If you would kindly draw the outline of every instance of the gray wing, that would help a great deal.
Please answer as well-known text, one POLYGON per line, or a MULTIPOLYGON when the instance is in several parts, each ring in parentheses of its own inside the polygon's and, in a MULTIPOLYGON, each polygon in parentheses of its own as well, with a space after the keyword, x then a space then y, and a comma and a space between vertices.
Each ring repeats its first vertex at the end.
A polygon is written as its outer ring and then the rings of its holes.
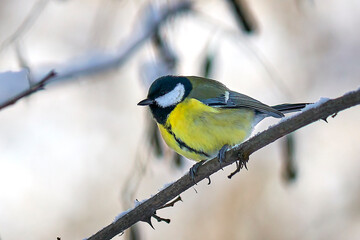
POLYGON ((259 112, 276 118, 280 118, 284 116, 284 114, 277 110, 265 104, 261 103, 261 102, 246 95, 232 91, 229 90, 219 96, 214 98, 204 99, 201 100, 203 103, 209 106, 221 108, 247 108, 255 110, 259 112))

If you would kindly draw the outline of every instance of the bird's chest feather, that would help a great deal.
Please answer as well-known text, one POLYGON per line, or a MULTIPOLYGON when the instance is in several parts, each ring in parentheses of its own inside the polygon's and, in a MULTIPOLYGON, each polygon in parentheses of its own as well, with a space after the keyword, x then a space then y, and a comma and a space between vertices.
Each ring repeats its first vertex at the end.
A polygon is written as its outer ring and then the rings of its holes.
POLYGON ((240 143, 250 134, 254 115, 253 111, 246 109, 228 109, 214 108, 206 105, 195 99, 187 99, 177 105, 169 115, 166 122, 165 127, 159 125, 161 133, 167 144, 177 152, 185 157, 196 160, 200 160, 207 159, 216 155, 222 146, 226 144, 233 145, 240 143))

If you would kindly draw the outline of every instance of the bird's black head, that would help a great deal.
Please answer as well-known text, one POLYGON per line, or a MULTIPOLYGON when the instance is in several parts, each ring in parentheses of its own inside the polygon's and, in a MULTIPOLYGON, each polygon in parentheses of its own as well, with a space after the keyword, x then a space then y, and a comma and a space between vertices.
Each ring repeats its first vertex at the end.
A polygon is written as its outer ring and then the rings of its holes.
POLYGON ((192 85, 188 78, 179 76, 164 76, 155 80, 150 87, 147 98, 137 104, 142 106, 149 105, 149 106, 154 117, 158 123, 163 124, 165 123, 168 115, 175 107, 179 103, 183 101, 189 94, 192 89, 192 85))

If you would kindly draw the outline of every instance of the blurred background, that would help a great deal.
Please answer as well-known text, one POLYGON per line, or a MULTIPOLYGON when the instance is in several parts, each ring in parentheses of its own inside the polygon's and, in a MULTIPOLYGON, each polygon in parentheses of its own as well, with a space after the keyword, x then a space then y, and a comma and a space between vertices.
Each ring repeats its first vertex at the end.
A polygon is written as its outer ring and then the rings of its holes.
MULTIPOLYGON (((187 172, 193 163, 173 154, 158 137, 148 110, 135 105, 146 96, 148 87, 155 78, 164 74, 197 75, 217 79, 232 89, 248 95, 270 105, 288 102, 315 102, 321 97, 337 97, 360 86, 360 2, 356 0, 339 1, 293 0, 205 0, 187 2, 137 0, 1 0, 0 5, 0 72, 28 69, 34 81, 51 68, 59 72, 59 77, 47 85, 45 91, 40 91, 0 111, 0 240, 28 239, 82 239, 90 236, 113 221, 119 213, 133 206, 135 199, 146 199, 187 172), (169 18, 161 18, 169 12, 169 18), (154 27, 160 21, 160 28, 154 27), (75 74, 70 74, 75 67, 75 74)), ((153 222, 156 231, 145 223, 139 223, 130 231, 115 239, 354 239, 360 239, 360 185, 359 108, 355 107, 341 112, 334 118, 317 122, 297 131, 289 138, 277 141, 251 156, 248 168, 229 180, 227 176, 236 166, 232 166, 213 175, 211 186, 204 181, 182 194, 183 201, 170 208, 157 211, 159 216, 172 219, 170 224, 153 222)), ((254 131, 260 131, 275 123, 275 119, 265 119, 254 131)))

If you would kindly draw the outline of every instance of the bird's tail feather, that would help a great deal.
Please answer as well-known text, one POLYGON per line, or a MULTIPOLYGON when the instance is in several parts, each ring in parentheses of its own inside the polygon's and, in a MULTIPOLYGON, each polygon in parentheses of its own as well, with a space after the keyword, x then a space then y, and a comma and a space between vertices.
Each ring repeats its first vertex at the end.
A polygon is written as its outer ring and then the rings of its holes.
MULTIPOLYGON (((282 113, 282 117, 284 116, 283 114, 288 113, 300 111, 307 105, 311 103, 299 103, 295 104, 283 104, 272 106, 270 107, 282 113)), ((253 124, 253 127, 266 117, 268 117, 272 115, 261 113, 258 114, 256 114, 253 124)))
POLYGON ((283 113, 288 113, 300 111, 302 109, 307 105, 310 103, 298 103, 296 104, 284 104, 272 106, 272 108, 273 108, 283 113))

